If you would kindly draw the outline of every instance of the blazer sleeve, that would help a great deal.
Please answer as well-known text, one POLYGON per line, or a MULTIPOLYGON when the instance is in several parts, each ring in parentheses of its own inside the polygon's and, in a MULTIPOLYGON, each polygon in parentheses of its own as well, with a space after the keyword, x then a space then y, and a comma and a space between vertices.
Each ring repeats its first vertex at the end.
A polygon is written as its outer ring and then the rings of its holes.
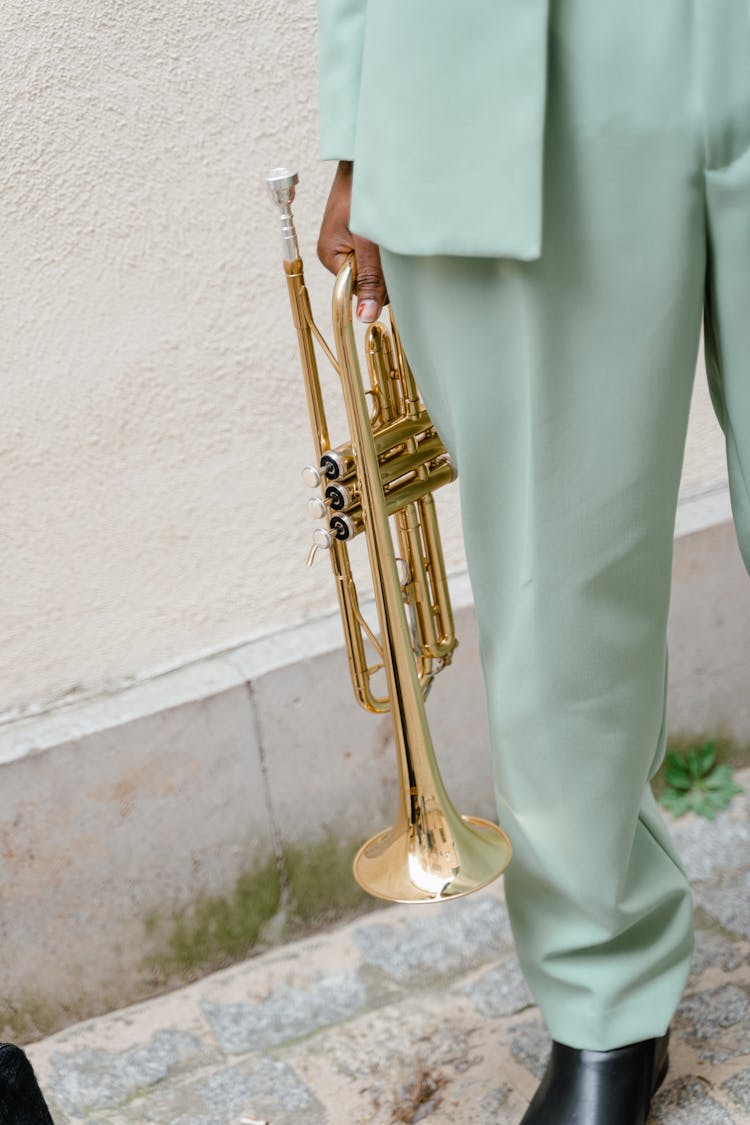
POLYGON ((322 160, 333 159, 353 160, 358 107, 367 0, 318 0, 319 97, 320 119, 320 155, 322 160))

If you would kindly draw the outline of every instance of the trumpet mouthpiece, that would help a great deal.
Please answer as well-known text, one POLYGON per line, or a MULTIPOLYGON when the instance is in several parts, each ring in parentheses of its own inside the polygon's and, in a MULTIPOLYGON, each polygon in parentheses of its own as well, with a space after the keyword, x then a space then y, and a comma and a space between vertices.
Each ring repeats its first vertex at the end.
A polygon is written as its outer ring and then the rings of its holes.
POLYGON ((295 193, 295 187, 298 182, 298 174, 285 168, 277 168, 272 170, 266 178, 266 182, 270 193, 279 210, 279 215, 282 226, 282 236, 285 258, 289 261, 296 261, 299 257, 299 248, 291 208, 295 193))
POLYGON ((273 169, 265 179, 273 199, 281 207, 288 206, 294 200, 295 187, 298 182, 298 174, 282 167, 273 169))

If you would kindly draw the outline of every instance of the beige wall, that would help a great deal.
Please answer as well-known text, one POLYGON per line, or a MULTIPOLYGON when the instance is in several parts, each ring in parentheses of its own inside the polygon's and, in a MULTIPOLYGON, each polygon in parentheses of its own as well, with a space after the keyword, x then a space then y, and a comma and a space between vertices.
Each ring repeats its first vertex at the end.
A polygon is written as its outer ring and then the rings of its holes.
MULTIPOLYGON (((303 566, 311 531, 298 470, 310 456, 309 429, 282 280, 276 222, 261 179, 275 163, 293 163, 303 174, 297 213, 315 301, 324 310, 330 288, 313 260, 316 228, 331 168, 317 162, 314 4, 239 0, 155 5, 145 0, 11 0, 0 9, 3 79, 0 109, 0 229, 4 269, 0 329, 3 369, 0 531, 0 712, 36 709, 78 695, 114 689, 127 680, 316 616, 335 604, 326 562, 309 571, 303 566)), ((688 489, 704 487, 723 475, 721 443, 702 397, 695 420, 685 477, 688 489)), ((454 491, 440 506, 451 524, 446 534, 450 569, 463 567, 454 491)))

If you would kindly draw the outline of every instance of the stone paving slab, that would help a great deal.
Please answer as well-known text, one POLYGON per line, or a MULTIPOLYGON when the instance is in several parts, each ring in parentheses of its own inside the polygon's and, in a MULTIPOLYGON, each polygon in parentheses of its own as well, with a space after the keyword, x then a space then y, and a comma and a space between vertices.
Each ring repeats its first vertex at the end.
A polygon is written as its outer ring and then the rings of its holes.
MULTIPOLYGON (((426 1122, 430 1125, 516 1125, 547 1062, 548 1036, 515 960, 501 883, 465 899, 435 908, 391 907, 273 951, 145 1003, 73 1026, 27 1048, 58 1125, 361 1125, 426 1122)), ((713 823, 690 816, 672 823, 695 889, 698 928, 691 978, 674 1023, 670 1075, 653 1103, 652 1121, 661 1125, 742 1125, 750 1122, 750 934, 748 924, 750 869, 747 794, 713 823)), ((750 792, 750 769, 739 780, 750 792)))

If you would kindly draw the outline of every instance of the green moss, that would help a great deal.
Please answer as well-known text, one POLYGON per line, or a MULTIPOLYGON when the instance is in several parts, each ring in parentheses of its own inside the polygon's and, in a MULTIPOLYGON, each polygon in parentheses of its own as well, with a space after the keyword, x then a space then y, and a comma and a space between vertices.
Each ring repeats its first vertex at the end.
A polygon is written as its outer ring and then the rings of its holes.
POLYGON ((152 910, 147 913, 143 920, 144 931, 147 937, 151 937, 158 932, 160 918, 157 910, 152 910))
POLYGON ((144 934, 154 951, 148 964, 163 980, 215 969, 249 956, 257 944, 286 940, 322 923, 326 923, 378 904, 360 889, 352 876, 351 862, 360 843, 342 843, 330 832, 324 839, 306 846, 288 846, 283 854, 286 888, 282 910, 282 886, 276 861, 272 858, 261 870, 240 876, 231 895, 202 898, 167 919, 152 909, 143 919, 144 934))
POLYGON ((323 839, 307 846, 287 846, 284 855, 290 897, 295 916, 301 923, 314 923, 336 919, 347 913, 360 910, 371 904, 373 900, 357 884, 352 873, 352 861, 361 842, 341 842, 331 832, 323 839))
POLYGON ((39 1038, 48 1033, 49 1029, 60 1025, 61 1010, 27 995, 12 1005, 0 1007, 0 1042, 10 1042, 21 1045, 39 1038))
POLYGON ((176 987, 203 974, 238 961, 272 944, 298 936, 346 916, 384 905, 361 890, 352 876, 351 863, 360 842, 341 842, 330 832, 324 839, 305 846, 286 847, 283 857, 285 891, 276 858, 272 857, 261 868, 241 875, 229 895, 205 896, 173 914, 151 908, 142 918, 143 938, 148 953, 142 963, 140 977, 125 984, 122 992, 111 991, 95 1000, 88 994, 78 1004, 47 1005, 27 996, 0 1007, 0 1040, 22 1043, 36 1040, 74 1022, 144 998, 167 987, 176 987))
MULTIPOLYGON (((160 969, 184 971, 204 967, 214 967, 246 957, 258 940, 262 927, 279 911, 281 899, 281 884, 276 860, 272 857, 260 870, 241 875, 229 896, 202 897, 173 917, 166 943, 166 951, 153 959, 153 964, 160 969)), ((151 911, 144 921, 145 933, 152 938, 161 925, 151 911)))

